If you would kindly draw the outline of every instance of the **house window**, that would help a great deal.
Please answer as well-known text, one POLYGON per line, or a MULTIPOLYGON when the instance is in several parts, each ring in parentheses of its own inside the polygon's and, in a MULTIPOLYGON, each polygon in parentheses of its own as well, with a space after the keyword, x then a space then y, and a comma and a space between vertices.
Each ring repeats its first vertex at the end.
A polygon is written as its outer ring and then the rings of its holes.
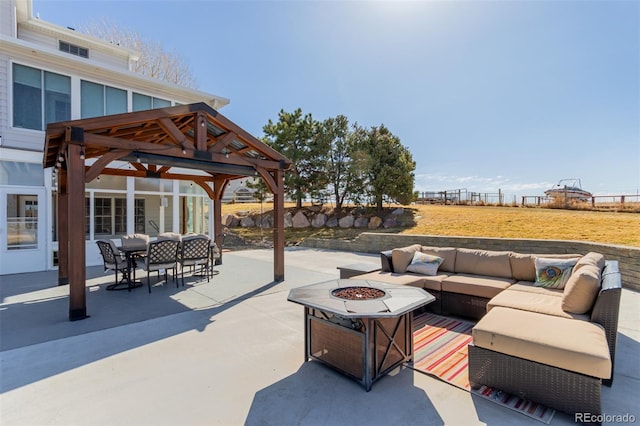
POLYGON ((112 207, 111 198, 102 198, 96 197, 94 200, 94 224, 95 234, 112 235, 112 207))
POLYGON ((70 43, 59 41, 59 50, 63 52, 71 54, 85 58, 88 58, 88 49, 74 45, 70 43))
POLYGON ((118 234, 126 234, 126 199, 122 198, 115 198, 115 233, 118 234))
POLYGON ((153 97, 137 93, 133 93, 133 111, 139 111, 167 107, 171 106, 171 102, 167 100, 153 97))
POLYGON ((81 118, 87 118, 127 112, 127 94, 126 90, 119 89, 87 81, 81 80, 81 118))
MULTIPOLYGON (((103 237, 108 236, 123 235, 127 233, 126 198, 97 197, 97 195, 94 199, 94 235, 103 237)), ((145 233, 145 199, 134 199, 134 233, 145 233)), ((85 200, 85 213, 87 220, 86 234, 89 235, 90 209, 90 201, 88 197, 85 200)))
POLYGON ((134 203, 135 215, 134 219, 135 227, 135 233, 145 233, 145 199, 135 199, 134 203))
POLYGON ((49 123, 69 120, 71 116, 71 86, 70 77, 17 64, 13 64, 13 127, 41 130, 49 123))

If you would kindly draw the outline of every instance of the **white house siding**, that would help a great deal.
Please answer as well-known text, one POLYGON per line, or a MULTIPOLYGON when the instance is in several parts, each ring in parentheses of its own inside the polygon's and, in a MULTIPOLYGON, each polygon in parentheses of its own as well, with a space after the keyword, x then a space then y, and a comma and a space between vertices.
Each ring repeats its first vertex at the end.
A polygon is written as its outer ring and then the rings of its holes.
MULTIPOLYGON (((71 119, 80 119, 80 81, 85 80, 126 90, 130 100, 133 92, 164 99, 177 103, 207 102, 217 110, 230 102, 225 98, 194 90, 183 88, 128 72, 129 57, 136 53, 112 45, 104 44, 96 39, 86 38, 81 34, 28 16, 32 9, 32 0, 0 0, 0 97, 0 160, 41 164, 45 132, 12 127, 12 64, 15 63, 71 77, 71 119), (89 49, 89 59, 81 58, 58 50, 59 39, 89 49), (13 29, 16 15, 18 19, 18 39, 13 29)), ((112 187, 105 178, 100 185, 90 185, 87 190, 94 199, 101 194, 116 194, 121 198, 145 200, 145 234, 156 235, 148 221, 154 221, 165 231, 177 230, 180 225, 180 213, 179 204, 183 199, 184 191, 180 191, 178 182, 171 182, 162 192, 156 191, 135 192, 132 177, 126 186, 112 187), (165 205, 161 205, 161 197, 166 198, 165 205)), ((53 256, 57 250, 57 241, 53 241, 51 230, 54 224, 51 185, 51 169, 44 172, 45 186, 33 189, 44 192, 43 205, 38 205, 39 214, 45 215, 46 241, 44 256, 48 258, 47 269, 54 268, 53 256)), ((94 240, 86 240, 86 265, 97 265, 103 263, 94 240)), ((207 228, 211 230, 214 221, 209 217, 207 228)), ((2 232, 3 224, 0 224, 0 238, 4 238, 2 232)), ((121 243, 117 237, 112 237, 117 244, 121 243)), ((211 212, 210 201, 207 210, 211 212)), ((0 264, 0 274, 4 273, 0 264)), ((94 239, 101 238, 94 234, 94 239)))
POLYGON ((0 35, 9 37, 14 36, 15 24, 14 2, 11 0, 2 0, 0 3, 0 35))
MULTIPOLYGON (((0 135, 5 135, 9 124, 8 119, 9 110, 8 105, 8 75, 9 59, 7 55, 0 53, 0 135)), ((0 146, 2 146, 2 142, 0 142, 0 146)))

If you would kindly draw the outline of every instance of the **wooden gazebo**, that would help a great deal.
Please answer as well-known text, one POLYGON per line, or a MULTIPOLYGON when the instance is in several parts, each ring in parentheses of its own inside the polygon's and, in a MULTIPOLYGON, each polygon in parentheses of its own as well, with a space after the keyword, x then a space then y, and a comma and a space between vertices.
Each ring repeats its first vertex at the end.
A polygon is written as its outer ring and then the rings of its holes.
POLYGON ((261 177, 274 196, 274 281, 284 281, 284 196, 283 183, 284 173, 292 165, 288 159, 242 129, 205 103, 185 105, 49 124, 47 128, 43 161, 44 168, 55 167, 58 176, 59 284, 70 284, 69 318, 73 321, 87 317, 86 306, 85 215, 84 206, 85 184, 101 175, 112 175, 184 180, 192 181, 204 190, 214 202, 214 215, 215 241, 222 244, 221 201, 225 187, 230 180, 252 176, 261 177), (110 162, 125 161, 131 164, 131 168, 109 168, 110 162), (200 173, 171 172, 174 168, 204 171, 200 173), (85 163, 86 159, 96 159, 89 167, 85 163))

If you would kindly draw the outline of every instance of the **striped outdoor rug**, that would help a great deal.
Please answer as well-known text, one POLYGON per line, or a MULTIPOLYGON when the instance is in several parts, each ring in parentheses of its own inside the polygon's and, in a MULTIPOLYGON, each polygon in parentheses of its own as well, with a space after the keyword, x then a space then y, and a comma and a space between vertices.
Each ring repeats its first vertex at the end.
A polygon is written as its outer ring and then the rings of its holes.
POLYGON ((414 357, 413 368, 435 376, 451 384, 466 390, 470 389, 467 370, 468 360, 467 346, 472 340, 471 331, 473 323, 426 313, 414 317, 414 357))
POLYGON ((543 422, 549 424, 556 411, 547 407, 483 386, 479 389, 471 389, 468 378, 468 353, 467 346, 472 340, 471 331, 474 325, 473 323, 428 313, 414 316, 414 361, 409 366, 416 370, 436 377, 448 383, 468 391, 478 396, 543 422))

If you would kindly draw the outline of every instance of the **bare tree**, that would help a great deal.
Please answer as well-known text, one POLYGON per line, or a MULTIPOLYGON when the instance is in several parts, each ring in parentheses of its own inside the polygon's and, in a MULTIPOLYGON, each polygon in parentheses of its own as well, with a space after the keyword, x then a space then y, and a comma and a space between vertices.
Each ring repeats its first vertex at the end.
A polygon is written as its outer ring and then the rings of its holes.
POLYGON ((131 49, 140 53, 139 60, 134 65, 133 71, 149 77, 155 78, 185 87, 196 89, 197 83, 186 59, 176 51, 168 51, 158 42, 146 39, 137 32, 123 28, 108 20, 102 19, 79 27, 79 31, 89 35, 120 46, 131 49))

